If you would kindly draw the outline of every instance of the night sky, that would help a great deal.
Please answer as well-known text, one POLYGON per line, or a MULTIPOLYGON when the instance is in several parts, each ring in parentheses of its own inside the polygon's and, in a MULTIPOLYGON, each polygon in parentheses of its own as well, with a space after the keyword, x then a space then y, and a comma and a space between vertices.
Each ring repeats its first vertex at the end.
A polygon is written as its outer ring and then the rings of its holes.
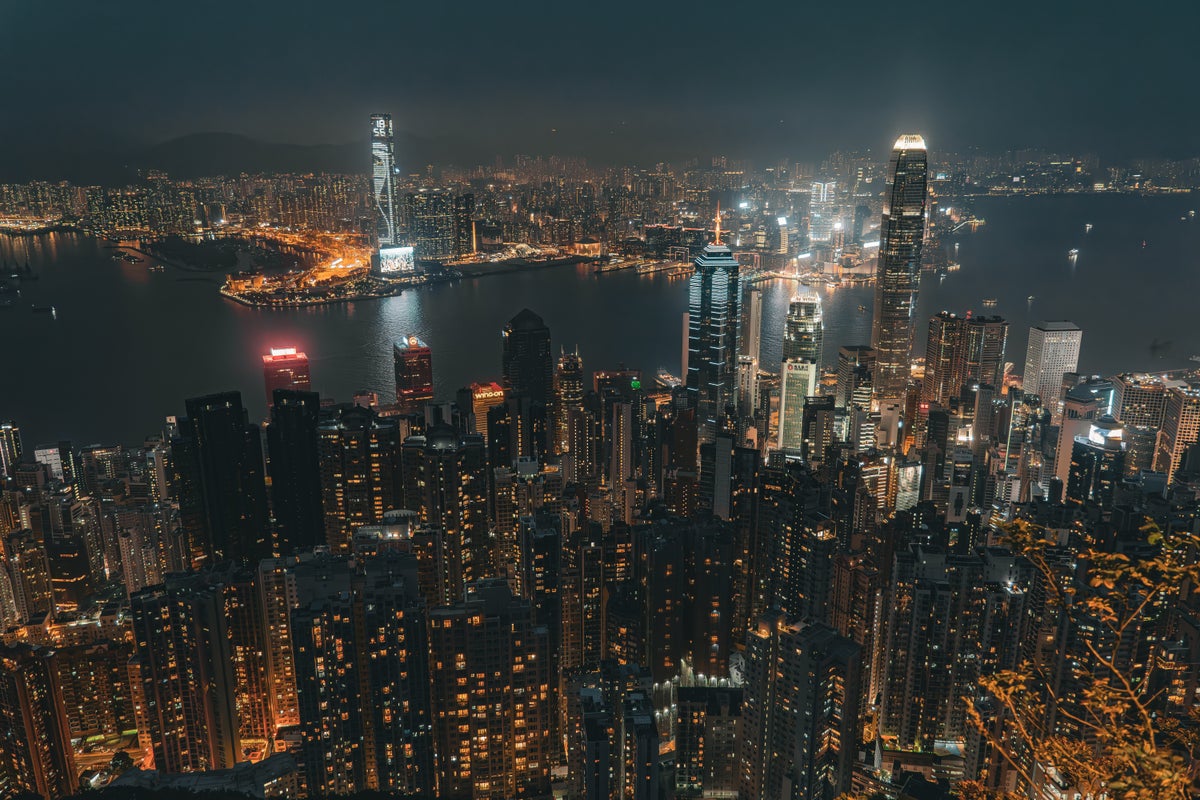
POLYGON ((0 53, 6 75, 2 158, 18 157, 26 144, 52 142, 78 148, 110 142, 153 143, 196 132, 233 132, 272 142, 312 144, 361 141, 371 110, 392 110, 400 131, 471 159, 518 152, 582 155, 598 161, 647 160, 725 153, 732 156, 814 158, 837 146, 885 147, 899 130, 922 130, 935 149, 1039 147, 1120 157, 1200 154, 1200 104, 1196 104, 1198 5, 1181 3, 970 2, 689 2, 403 2, 392 0, 193 2, 0 0, 0 53))

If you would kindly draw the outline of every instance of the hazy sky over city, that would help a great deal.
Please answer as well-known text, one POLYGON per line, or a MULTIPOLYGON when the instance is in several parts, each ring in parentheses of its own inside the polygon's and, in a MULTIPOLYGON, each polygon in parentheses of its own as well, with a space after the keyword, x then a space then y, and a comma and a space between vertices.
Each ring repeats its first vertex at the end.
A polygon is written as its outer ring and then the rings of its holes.
POLYGON ((364 139, 369 112, 390 110, 399 130, 471 154, 529 152, 580 154, 600 160, 710 154, 810 157, 840 145, 882 147, 900 130, 922 130, 935 148, 1030 146, 1096 151, 1112 157, 1200 153, 1200 108, 1195 101, 1200 6, 1185 3, 1007 2, 625 2, 421 2, 384 0, 208 2, 0 0, 0 49, 5 65, 5 115, 9 146, 81 137, 153 142, 202 131, 230 131, 277 143, 340 143, 364 139))

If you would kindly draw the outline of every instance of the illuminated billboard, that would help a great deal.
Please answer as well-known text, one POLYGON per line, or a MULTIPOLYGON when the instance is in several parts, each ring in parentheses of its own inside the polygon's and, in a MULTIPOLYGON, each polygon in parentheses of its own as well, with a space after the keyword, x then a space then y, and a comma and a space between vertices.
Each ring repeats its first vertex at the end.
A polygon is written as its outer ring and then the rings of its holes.
POLYGON ((379 248, 379 272, 384 275, 410 273, 414 271, 414 250, 412 246, 391 247, 379 248))

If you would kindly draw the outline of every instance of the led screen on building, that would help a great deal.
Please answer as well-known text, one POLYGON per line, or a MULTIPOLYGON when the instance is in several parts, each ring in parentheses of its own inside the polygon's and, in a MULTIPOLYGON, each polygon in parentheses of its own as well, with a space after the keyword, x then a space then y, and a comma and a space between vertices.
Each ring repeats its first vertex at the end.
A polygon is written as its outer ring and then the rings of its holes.
POLYGON ((384 275, 412 272, 414 268, 414 249, 410 246, 381 248, 379 252, 380 273, 384 275))

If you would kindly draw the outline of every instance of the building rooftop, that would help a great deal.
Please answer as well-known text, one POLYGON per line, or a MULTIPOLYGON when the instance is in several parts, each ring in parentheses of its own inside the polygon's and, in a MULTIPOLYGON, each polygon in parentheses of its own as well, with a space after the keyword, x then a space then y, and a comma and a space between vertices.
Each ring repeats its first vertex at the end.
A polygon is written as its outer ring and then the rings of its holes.
POLYGON ((922 136, 917 134, 904 134, 899 137, 894 145, 894 149, 899 150, 926 150, 926 143, 922 136))
POLYGON ((395 349, 400 351, 412 349, 428 349, 428 345, 414 334, 411 334, 403 339, 396 341, 394 345, 395 349))
POLYGON ((1078 325, 1070 321, 1064 320, 1055 320, 1051 321, 1040 321, 1031 327, 1044 331, 1077 331, 1081 330, 1078 325))

